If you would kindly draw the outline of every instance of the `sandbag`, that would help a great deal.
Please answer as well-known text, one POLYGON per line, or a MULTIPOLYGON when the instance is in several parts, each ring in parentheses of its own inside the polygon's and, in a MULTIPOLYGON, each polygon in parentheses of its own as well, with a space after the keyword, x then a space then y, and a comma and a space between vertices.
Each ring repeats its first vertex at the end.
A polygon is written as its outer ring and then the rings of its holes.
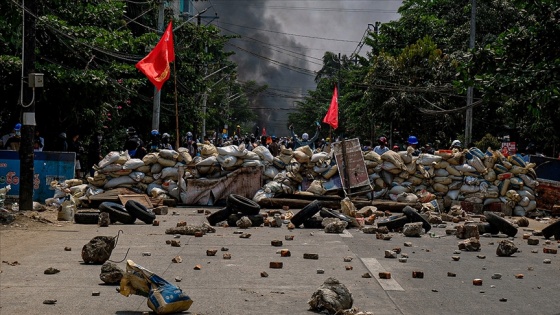
POLYGON ((271 179, 272 179, 279 173, 278 169, 273 166, 268 166, 265 168, 264 175, 267 177, 271 179))
POLYGON ((447 193, 449 188, 447 187, 449 186, 442 184, 438 183, 434 183, 432 187, 437 192, 443 193, 447 193))
POLYGON ((296 149, 293 154, 293 158, 294 158, 300 163, 306 163, 310 161, 310 160, 309 156, 305 153, 301 151, 297 151, 296 149))
POLYGON ((163 150, 159 150, 158 154, 160 158, 171 160, 177 160, 178 156, 179 158, 179 154, 177 151, 173 150, 165 149, 161 149, 163 150))
POLYGON ((177 149, 179 155, 176 161, 183 162, 188 165, 189 164, 194 160, 190 154, 188 149, 183 147, 181 147, 177 149))
POLYGON ((274 158, 273 156, 267 148, 263 146, 258 146, 251 151, 255 153, 261 158, 259 159, 272 163, 274 158))
POLYGON ((457 200, 458 197, 460 192, 458 191, 460 190, 449 190, 446 195, 448 197, 452 200, 457 200))
POLYGON ((487 170, 483 162, 476 156, 472 156, 472 158, 468 160, 467 161, 468 165, 469 165, 476 169, 476 171, 482 174, 484 174, 488 171, 487 170))
POLYGON ((364 154, 364 160, 368 160, 380 163, 382 160, 380 155, 373 151, 370 151, 364 154))
POLYGON ((119 170, 109 173, 110 177, 113 177, 126 176, 128 175, 133 171, 129 169, 128 170, 122 169, 120 170, 119 170))
POLYGON ((421 154, 418 156, 417 163, 417 164, 421 164, 427 166, 433 165, 435 163, 442 161, 442 157, 440 156, 429 154, 421 154))
POLYGON ((523 158, 517 155, 512 155, 508 157, 508 161, 514 165, 519 167, 524 168, 526 167, 526 163, 523 159, 523 158))
POLYGON ((454 168, 461 172, 466 173, 464 172, 474 173, 478 171, 473 167, 467 164, 463 164, 461 165, 454 166, 456 167, 454 168))
POLYGON ((145 165, 150 165, 156 163, 157 163, 158 155, 155 153, 147 153, 142 159, 145 165))
POLYGON ((162 168, 161 177, 163 179, 169 179, 178 180, 178 169, 174 167, 167 167, 163 169, 162 168))
POLYGON ((129 169, 134 170, 144 165, 144 163, 141 159, 137 159, 136 158, 126 161, 125 164, 121 167, 124 169, 129 169))
POLYGON ((260 158, 258 154, 254 152, 250 151, 247 151, 247 152, 243 157, 244 160, 260 160, 260 158))
POLYGON ((397 195, 397 201, 400 202, 414 203, 418 202, 418 198, 415 194, 411 193, 406 193, 404 192, 397 195))
POLYGON ((97 164, 99 168, 103 168, 106 166, 115 162, 119 159, 120 153, 116 151, 111 151, 113 152, 108 153, 102 160, 97 163, 99 164, 97 164))
POLYGON ((435 176, 438 177, 446 177, 450 174, 449 173, 446 169, 437 169, 437 167, 434 173, 435 176))
POLYGON ((396 175, 397 174, 399 174, 402 170, 401 168, 388 161, 384 161, 381 165, 381 168, 384 170, 396 175))
POLYGON ((161 157, 159 157, 158 160, 158 164, 161 164, 161 166, 166 167, 171 167, 175 166, 176 162, 175 160, 166 159, 161 157))
POLYGON ((488 169, 488 170, 487 174, 484 175, 484 179, 490 182, 492 182, 496 180, 497 178, 495 171, 492 169, 488 169))
POLYGON ((280 158, 276 157, 274 157, 272 164, 278 169, 285 169, 286 163, 283 162, 280 158))
POLYGON ((213 156, 217 156, 218 154, 217 149, 214 145, 210 144, 197 144, 197 148, 198 146, 200 149, 201 154, 203 158, 207 158, 213 156))
POLYGON ((218 146, 217 151, 219 155, 240 157, 244 157, 247 153, 248 152, 246 149, 241 151, 240 150, 238 146, 234 145, 229 145, 227 146, 219 147, 218 146))
POLYGON ((140 182, 144 179, 145 175, 144 173, 137 171, 133 171, 135 172, 131 172, 128 176, 134 180, 136 182, 140 182))
POLYGON ((320 161, 324 160, 328 158, 328 153, 324 152, 321 152, 313 154, 311 158, 311 162, 316 163, 320 161))
POLYGON ((392 187, 391 187, 388 192, 390 194, 399 195, 397 194, 406 193, 410 193, 411 191, 408 187, 397 185, 392 187))
POLYGON ((227 168, 235 166, 238 160, 238 158, 234 156, 230 155, 221 155, 221 154, 216 157, 217 161, 221 164, 222 167, 227 168))
POLYGON ((404 164, 412 163, 413 158, 412 153, 413 152, 404 151, 400 151, 398 152, 397 152, 401 158, 404 164))
POLYGON ((299 147, 298 148, 294 150, 294 154, 299 151, 304 153, 310 158, 312 157, 313 153, 311 149, 308 145, 303 146, 299 147))
POLYGON ((449 165, 449 166, 445 168, 447 172, 451 175, 456 176, 462 176, 462 173, 458 170, 453 165, 449 165))
POLYGON ((330 169, 321 174, 323 178, 328 179, 329 179, 333 176, 338 173, 338 167, 337 165, 333 165, 330 169))
POLYGON ((122 170, 122 165, 118 164, 109 164, 104 167, 97 170, 98 173, 105 174, 122 170))
POLYGON ((463 152, 453 152, 451 157, 445 160, 451 165, 459 165, 463 164, 463 159, 464 155, 463 152))
POLYGON ((242 167, 257 167, 262 165, 260 160, 245 160, 242 165, 242 167))
POLYGON ((155 163, 157 164, 153 164, 150 171, 153 175, 154 174, 160 173, 163 168, 161 164, 155 163))
POLYGON ((313 193, 315 195, 323 195, 325 194, 327 190, 322 186, 322 182, 319 180, 314 180, 306 191, 309 192, 313 193))
POLYGON ((120 186, 126 185, 130 185, 135 183, 135 180, 128 176, 123 176, 119 177, 110 179, 106 184, 105 182, 104 188, 105 190, 114 188, 120 186))
POLYGON ((391 150, 389 150, 381 155, 381 160, 390 162, 398 168, 402 170, 407 170, 405 165, 404 162, 401 157, 398 153, 391 150))

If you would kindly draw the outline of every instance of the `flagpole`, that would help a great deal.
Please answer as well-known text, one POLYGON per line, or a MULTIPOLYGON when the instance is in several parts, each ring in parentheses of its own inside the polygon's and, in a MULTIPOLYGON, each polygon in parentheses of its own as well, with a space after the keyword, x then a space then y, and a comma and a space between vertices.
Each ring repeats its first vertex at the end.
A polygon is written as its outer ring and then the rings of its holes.
POLYGON ((176 62, 173 62, 174 68, 174 73, 175 93, 175 101, 176 129, 176 144, 175 149, 178 149, 180 145, 180 140, 179 125, 178 106, 178 100, 177 83, 176 66, 176 62))

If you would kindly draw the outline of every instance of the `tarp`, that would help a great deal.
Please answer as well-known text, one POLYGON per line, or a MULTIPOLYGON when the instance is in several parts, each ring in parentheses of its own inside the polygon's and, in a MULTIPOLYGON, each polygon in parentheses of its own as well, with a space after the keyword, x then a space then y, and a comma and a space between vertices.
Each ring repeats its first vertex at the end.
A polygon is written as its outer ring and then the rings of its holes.
POLYGON ((263 185, 263 167, 244 167, 236 170, 224 177, 213 179, 187 179, 187 183, 186 200, 183 200, 184 203, 190 205, 213 205, 216 201, 225 199, 231 194, 237 194, 252 199, 255 194, 263 185))

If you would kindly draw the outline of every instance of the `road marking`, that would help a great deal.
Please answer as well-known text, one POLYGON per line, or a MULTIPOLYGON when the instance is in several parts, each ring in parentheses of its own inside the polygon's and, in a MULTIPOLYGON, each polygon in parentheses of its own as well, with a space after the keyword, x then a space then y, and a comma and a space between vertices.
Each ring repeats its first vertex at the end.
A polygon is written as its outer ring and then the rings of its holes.
POLYGON ((352 238, 353 236, 349 231, 345 229, 343 232, 343 233, 338 234, 342 237, 348 238, 352 238))
POLYGON ((396 280, 392 278, 390 279, 378 279, 379 272, 384 272, 386 271, 380 264, 377 259, 373 258, 360 258, 366 267, 370 272, 374 278, 375 278, 385 291, 405 291, 396 280))

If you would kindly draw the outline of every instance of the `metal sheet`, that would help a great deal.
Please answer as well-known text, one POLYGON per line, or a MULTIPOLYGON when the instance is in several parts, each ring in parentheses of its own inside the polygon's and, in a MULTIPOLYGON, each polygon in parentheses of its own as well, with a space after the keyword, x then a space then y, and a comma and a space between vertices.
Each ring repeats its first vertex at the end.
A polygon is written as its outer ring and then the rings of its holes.
POLYGON ((351 190, 356 188, 365 187, 369 188, 371 191, 371 187, 367 171, 360 144, 358 139, 344 140, 345 146, 345 157, 343 154, 342 142, 337 142, 333 143, 333 151, 339 171, 341 182, 346 192, 348 189, 345 177, 346 175, 344 171, 345 168, 344 161, 346 161, 349 175, 349 186, 351 190))

